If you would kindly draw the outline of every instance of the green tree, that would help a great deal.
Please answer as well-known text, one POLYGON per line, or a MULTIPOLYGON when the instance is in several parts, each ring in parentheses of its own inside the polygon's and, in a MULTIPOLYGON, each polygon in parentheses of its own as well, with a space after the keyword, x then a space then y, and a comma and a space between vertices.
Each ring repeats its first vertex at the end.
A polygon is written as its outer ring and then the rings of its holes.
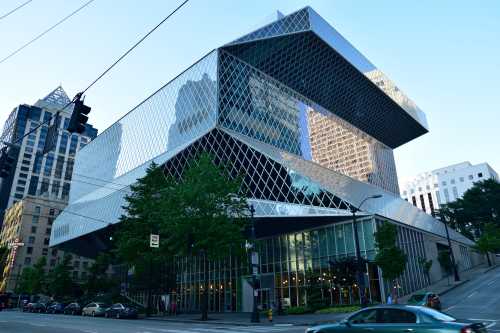
MULTIPOLYGON (((136 280, 150 286, 155 283, 150 278, 155 267, 163 267, 175 256, 200 256, 205 262, 204 267, 209 267, 206 263, 210 260, 225 258, 230 254, 234 256, 243 255, 243 232, 248 208, 245 200, 240 194, 241 178, 231 179, 227 170, 214 164, 212 156, 203 154, 190 161, 179 179, 165 176, 162 169, 154 164, 149 167, 144 177, 131 187, 131 194, 126 197, 128 205, 124 207, 126 212, 121 218, 122 222, 116 236, 116 253, 120 258, 134 268, 136 280), (152 231, 160 235, 160 248, 149 248, 149 236, 152 231)), ((208 271, 203 274, 205 280, 202 307, 202 319, 207 319, 208 299, 208 271)))
POLYGON ((487 180, 476 182, 473 187, 466 191, 462 197, 451 203, 444 205, 440 210, 440 216, 448 221, 450 226, 471 239, 477 240, 484 233, 486 224, 492 224, 500 227, 500 183, 494 179, 487 179, 487 180))
POLYGON ((244 251, 244 230, 248 217, 248 206, 245 199, 240 193, 242 183, 240 178, 231 178, 228 171, 223 167, 214 164, 212 155, 202 154, 196 159, 192 160, 191 166, 185 170, 181 180, 173 182, 174 186, 167 188, 168 193, 165 198, 176 205, 177 209, 169 216, 167 226, 169 240, 168 244, 172 246, 171 250, 178 256, 185 256, 196 255, 201 256, 205 263, 202 309, 202 320, 208 320, 208 261, 215 261, 225 258, 229 255, 243 257, 244 251))
POLYGON ((480 237, 476 241, 475 249, 486 256, 488 262, 488 266, 492 265, 489 255, 490 252, 497 252, 500 248, 500 227, 492 223, 489 223, 484 226, 484 231, 480 237))
POLYGON ((98 255, 94 263, 89 267, 88 272, 87 278, 82 287, 83 287, 84 292, 88 298, 93 298, 100 293, 119 294, 119 282, 109 276, 107 272, 112 259, 110 253, 103 253, 98 255))
POLYGON ((48 294, 57 299, 72 297, 73 295, 73 283, 70 272, 71 272, 71 268, 70 263, 72 258, 70 254, 65 254, 63 260, 54 267, 53 271, 48 274, 47 281, 48 283, 47 288, 48 294))
POLYGON ((397 295, 396 291, 397 285, 397 280, 404 271, 407 263, 407 256, 397 245, 396 241, 397 237, 397 228, 395 225, 385 222, 377 226, 377 230, 374 235, 377 251, 375 262, 381 269, 383 273, 383 277, 388 281, 390 281, 393 285, 392 292, 393 298, 397 303, 397 295))
POLYGON ((311 269, 308 269, 305 274, 306 283, 307 307, 313 312, 326 306, 326 301, 324 296, 324 292, 328 289, 328 285, 325 283, 326 279, 321 275, 317 272, 315 272, 311 269))
POLYGON ((148 290, 148 312, 150 308, 151 293, 157 290, 167 290, 174 287, 173 279, 161 277, 166 274, 170 276, 174 274, 173 270, 164 270, 164 266, 173 267, 172 263, 174 252, 170 250, 174 246, 167 244, 169 237, 168 219, 178 208, 174 202, 175 197, 169 196, 170 192, 166 190, 176 185, 173 180, 164 176, 162 168, 153 162, 146 171, 146 175, 131 186, 131 193, 125 197, 127 204, 124 208, 125 214, 120 218, 121 222, 117 231, 114 251, 118 260, 128 267, 133 267, 134 275, 130 283, 132 289, 148 290), (160 248, 150 248, 150 236, 153 232, 160 235, 160 248), (167 286, 161 283, 166 280, 167 286))
POLYGON ((449 251, 439 251, 438 256, 438 260, 448 279, 448 285, 449 283, 449 277, 453 271, 453 266, 450 255, 449 251))
POLYGON ((426 260, 426 259, 421 257, 418 261, 420 265, 421 265, 425 275, 430 283, 431 283, 430 275, 430 271, 432 267, 433 263, 433 260, 426 260))
POLYGON ((31 267, 25 267, 22 272, 19 280, 16 287, 16 293, 22 293, 31 295, 35 295, 40 294, 45 292, 46 284, 46 272, 45 274, 46 258, 42 257, 31 267))

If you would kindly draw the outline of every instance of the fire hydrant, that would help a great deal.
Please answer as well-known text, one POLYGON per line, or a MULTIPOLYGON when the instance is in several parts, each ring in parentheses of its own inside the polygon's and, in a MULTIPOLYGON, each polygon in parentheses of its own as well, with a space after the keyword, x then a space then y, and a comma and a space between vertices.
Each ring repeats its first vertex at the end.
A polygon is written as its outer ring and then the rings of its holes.
POLYGON ((267 311, 268 319, 271 323, 273 320, 273 312, 272 308, 269 308, 268 313, 267 311))

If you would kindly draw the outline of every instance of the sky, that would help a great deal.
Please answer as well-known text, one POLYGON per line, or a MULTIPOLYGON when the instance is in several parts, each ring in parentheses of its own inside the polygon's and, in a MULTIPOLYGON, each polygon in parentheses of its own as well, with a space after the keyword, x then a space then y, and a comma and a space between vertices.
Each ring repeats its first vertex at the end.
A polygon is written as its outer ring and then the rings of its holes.
MULTIPOLYGON (((314 9, 392 80, 426 113, 430 132, 394 150, 400 182, 418 173, 465 161, 473 163, 488 162, 495 170, 500 171, 500 7, 500 1, 423 0, 417 1, 385 0, 374 1, 334 0, 192 0, 170 19, 108 74, 87 92, 86 103, 92 107, 89 121, 101 132, 155 91, 208 52, 262 25, 277 9, 286 14, 308 5, 314 9)), ((0 64, 0 125, 4 122, 11 110, 19 104, 32 104, 61 84, 71 97, 84 88, 127 49, 182 1, 166 0, 96 0, 79 13, 9 60, 0 64)), ((0 22, 0 59, 83 4, 88 0, 35 0, 0 22)), ((0 16, 17 6, 26 0, 1 0, 0 16)))

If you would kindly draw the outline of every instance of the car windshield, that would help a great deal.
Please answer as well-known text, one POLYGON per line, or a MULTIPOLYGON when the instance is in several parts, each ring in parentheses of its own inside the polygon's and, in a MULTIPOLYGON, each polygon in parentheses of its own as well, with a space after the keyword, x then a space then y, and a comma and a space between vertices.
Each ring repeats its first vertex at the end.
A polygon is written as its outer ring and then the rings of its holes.
POLYGON ((419 310, 421 311, 426 315, 437 321, 444 322, 452 322, 457 320, 453 317, 441 312, 434 310, 430 308, 423 307, 419 310))
POLYGON ((424 300, 425 294, 414 294, 416 295, 412 295, 408 301, 409 302, 419 302, 423 300, 424 300))

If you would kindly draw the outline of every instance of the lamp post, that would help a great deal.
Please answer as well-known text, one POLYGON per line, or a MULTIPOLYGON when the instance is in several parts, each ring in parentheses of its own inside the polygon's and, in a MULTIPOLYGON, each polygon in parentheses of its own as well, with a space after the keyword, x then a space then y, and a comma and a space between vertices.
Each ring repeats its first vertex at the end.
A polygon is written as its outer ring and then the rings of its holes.
POLYGON ((250 265, 252 277, 253 307, 252 306, 251 322, 256 323, 260 322, 259 313, 257 305, 258 301, 258 294, 256 286, 257 286, 258 255, 255 249, 256 236, 255 227, 255 220, 254 216, 255 212, 253 205, 250 205, 249 209, 251 216, 251 234, 250 236, 252 244, 247 244, 247 250, 250 250, 250 265))
MULTIPOLYGON (((441 215, 441 220, 443 223, 445 227, 446 236, 449 249, 449 253, 451 260, 453 268, 454 275, 454 279, 456 282, 460 281, 458 271, 455 260, 454 254, 452 248, 451 240, 449 235, 448 224, 443 214, 439 214, 441 215)), ((459 211, 464 209, 455 209, 459 211)))
POLYGON ((377 199, 382 197, 381 193, 364 198, 357 208, 353 206, 351 208, 353 223, 354 235, 355 241, 356 259, 357 263, 356 267, 359 292, 361 305, 364 306, 365 304, 364 299, 365 301, 365 283, 363 261, 361 256, 358 233, 356 217, 356 212, 359 211, 364 203, 365 202, 370 199, 377 199))

